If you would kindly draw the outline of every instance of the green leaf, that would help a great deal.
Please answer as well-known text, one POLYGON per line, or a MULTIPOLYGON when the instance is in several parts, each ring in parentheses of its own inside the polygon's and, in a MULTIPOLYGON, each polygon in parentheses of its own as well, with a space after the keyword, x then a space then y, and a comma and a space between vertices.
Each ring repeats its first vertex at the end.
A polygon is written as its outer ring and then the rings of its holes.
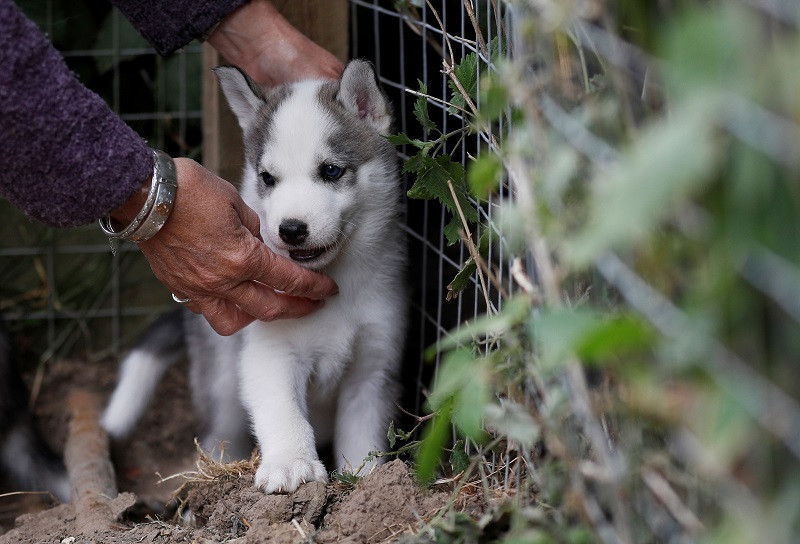
POLYGON ((632 351, 650 346, 656 337, 652 329, 643 322, 641 318, 628 314, 604 315, 587 309, 564 309, 539 313, 532 323, 532 332, 540 339, 542 356, 541 360, 544 368, 553 368, 564 363, 567 358, 573 354, 585 361, 598 361, 615 355, 619 356, 632 351))
POLYGON ((746 11, 733 6, 726 6, 722 9, 697 9, 688 11, 667 34, 661 47, 665 56, 664 71, 671 88, 687 95, 696 92, 702 87, 729 92, 744 92, 755 83, 753 75, 763 69, 763 49, 752 46, 762 39, 752 18, 746 11))
MULTIPOLYGON (((436 124, 429 118, 428 103, 427 96, 418 96, 415 102, 413 111, 414 115, 422 127, 426 137, 429 135, 430 131, 436 129, 436 124)), ((419 86, 419 92, 424 95, 428 95, 427 86, 423 82, 418 80, 419 86)))
MULTIPOLYGON (((429 156, 430 146, 421 148, 418 153, 408 159, 404 165, 402 171, 404 173, 418 173, 425 169, 433 168, 433 159, 429 156)), ((433 198, 432 195, 426 198, 433 198)))
POLYGON ((492 192, 496 189, 503 171, 503 166, 499 157, 493 153, 488 152, 481 155, 476 159, 470 163, 467 172, 467 181, 472 194, 479 199, 484 199, 492 192))
POLYGON ((651 345, 656 337, 654 331, 643 322, 640 318, 624 314, 607 318, 586 332, 576 347, 578 356, 585 360, 598 360, 613 356, 623 355, 631 351, 645 348, 651 345))
POLYGON ((454 443, 450 457, 450 463, 454 474, 459 474, 467 469, 470 463, 469 457, 465 452, 465 443, 463 439, 459 439, 454 443))
POLYGON ((434 416, 428 424, 423 432, 423 439, 417 452, 416 461, 416 471, 418 479, 421 483, 426 484, 432 482, 437 465, 440 459, 445 445, 451 432, 450 423, 450 419, 452 408, 452 402, 441 407, 438 414, 434 416))
MULTIPOLYGON (((474 53, 465 56, 461 62, 453 66, 453 76, 458 79, 466 94, 474 104, 478 102, 479 63, 478 56, 474 53)), ((493 119, 502 114, 508 102, 507 93, 500 84, 488 83, 487 88, 488 94, 483 97, 483 87, 481 91, 482 99, 486 101, 486 119, 493 119)), ((454 114, 462 110, 468 110, 467 101, 452 77, 447 81, 452 93, 450 101, 452 105, 448 109, 449 113, 454 114)), ((503 44, 499 37, 494 37, 488 45, 491 61, 496 64, 505 53, 503 44)))
POLYGON ((564 363, 567 357, 573 354, 578 343, 595 327, 600 323, 600 317, 593 312, 582 310, 563 309, 540 313, 531 321, 533 338, 539 338, 541 347, 541 358, 542 366, 546 369, 551 369, 564 363))
POLYGON ((474 372, 472 363, 476 360, 471 348, 460 348, 446 354, 438 371, 428 402, 433 411, 438 411, 447 405, 452 405, 452 399, 464 386, 470 379, 470 375, 474 372))
POLYGON ((437 353, 456 348, 471 342, 473 338, 491 335, 500 335, 525 320, 529 316, 530 300, 526 297, 520 296, 505 301, 502 310, 494 316, 486 315, 480 317, 471 323, 462 325, 457 331, 453 331, 437 344, 430 347, 425 351, 425 356, 430 359, 437 353))
MULTIPOLYGON (((447 300, 450 300, 458 295, 468 284, 469 280, 476 271, 478 267, 471 256, 465 262, 462 268, 447 287, 448 291, 447 300)), ((478 246, 478 253, 485 259, 487 258, 489 249, 489 241, 494 238, 494 231, 489 228, 485 228, 479 237, 478 246)))
POLYGON ((406 441, 410 439, 412 433, 404 431, 395 427, 394 421, 392 421, 387 432, 387 437, 390 448, 393 449, 398 440, 402 441, 406 441))
POLYGON ((478 219, 477 212, 468 199, 464 179, 465 175, 463 165, 452 161, 449 156, 444 155, 428 160, 423 160, 419 170, 417 179, 408 193, 409 198, 419 198, 424 199, 437 198, 454 216, 458 216, 458 210, 448 185, 448 181, 452 182, 461 209, 468 222, 475 223, 478 219))
MULTIPOLYGON (((461 62, 457 64, 453 67, 453 76, 457 78, 467 95, 474 103, 477 97, 478 77, 477 54, 471 53, 463 58, 461 62)), ((452 105, 447 109, 451 114, 455 114, 461 109, 466 109, 467 101, 452 77, 447 81, 453 94, 450 101, 452 105)))
POLYGON ((581 164, 581 158, 577 151, 571 147, 564 146, 559 149, 555 150, 543 165, 543 174, 538 185, 542 195, 548 202, 557 203, 563 199, 565 192, 569 189, 570 185, 579 173, 581 164))
POLYGON ((591 544, 597 541, 594 534, 588 527, 577 527, 575 528, 570 528, 565 535, 567 544, 591 544))
POLYGON ((485 123, 493 121, 503 116, 510 105, 509 91, 500 79, 491 75, 486 75, 481 80, 479 106, 479 116, 481 121, 485 123))
POLYGON ((434 158, 429 157, 425 148, 406 164, 403 170, 408 171, 413 167, 417 172, 417 178, 414 184, 407 194, 411 198, 431 200, 435 198, 441 202, 453 216, 443 232, 450 246, 459 241, 459 230, 462 226, 459 213, 448 184, 451 181, 462 212, 469 223, 475 223, 478 219, 478 213, 468 199, 466 189, 464 169, 460 163, 453 162, 450 157, 445 155, 434 158))
POLYGON ((459 293, 465 289, 468 284, 470 279, 477 270, 477 266, 473 259, 469 258, 462 269, 458 273, 447 287, 448 291, 447 300, 457 297, 459 293))
POLYGON ((491 61, 493 65, 497 66, 502 60, 506 55, 506 51, 505 42, 500 35, 497 35, 489 41, 488 47, 491 61))
POLYGON ((432 146, 434 142, 428 142, 421 140, 417 139, 413 139, 402 133, 398 133, 400 134, 384 136, 388 141, 394 145, 412 145, 420 149, 433 147, 432 146))
POLYGON ((541 435, 539 426, 529 412, 518 404, 509 401, 501 404, 491 404, 485 407, 485 414, 487 422, 490 426, 524 448, 532 448, 541 435))
POLYGON ((354 473, 346 471, 334 471, 331 475, 332 480, 352 486, 356 486, 362 479, 361 477, 354 473))
POLYGON ((719 153, 713 131, 715 124, 714 116, 720 103, 716 100, 710 100, 704 95, 695 98, 692 104, 676 111, 670 119, 652 126, 638 137, 636 143, 616 166, 600 172, 593 182, 595 190, 591 198, 589 219, 585 225, 566 245, 566 257, 576 266, 587 266, 609 249, 629 247, 644 239, 672 209, 679 202, 708 182, 716 164, 719 153))
POLYGON ((484 408, 489 403, 491 381, 488 360, 480 357, 476 358, 471 349, 462 347, 447 354, 439 368, 429 400, 432 410, 440 410, 446 406, 452 407, 452 420, 463 434, 477 441, 481 441, 485 438, 482 426, 484 408))
POLYGON ((445 226, 443 232, 448 245, 451 246, 459 242, 461 238, 460 233, 463 228, 462 222, 459 215, 455 214, 445 226))
POLYGON ((486 434, 483 427, 485 407, 489 404, 491 380, 485 360, 477 359, 473 365, 473 371, 466 382, 456 396, 453 414, 453 421, 463 435, 470 437, 473 441, 481 443, 486 441, 486 434))
POLYGON ((394 145, 402 145, 413 144, 413 140, 404 133, 399 133, 397 134, 384 136, 388 141, 394 145))

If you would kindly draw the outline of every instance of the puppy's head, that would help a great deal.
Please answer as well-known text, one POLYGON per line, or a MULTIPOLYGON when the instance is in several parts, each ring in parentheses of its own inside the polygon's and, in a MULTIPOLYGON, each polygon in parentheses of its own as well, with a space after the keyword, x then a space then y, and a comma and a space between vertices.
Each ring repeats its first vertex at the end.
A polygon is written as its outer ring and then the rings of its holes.
POLYGON ((373 183, 387 154, 387 141, 381 136, 389 134, 393 122, 389 105, 377 84, 372 66, 362 59, 348 63, 340 82, 311 80, 269 89, 256 84, 243 72, 234 66, 214 69, 224 94, 238 120, 244 135, 245 159, 242 193, 244 200, 260 214, 262 238, 275 252, 309 268, 320 269, 332 263, 345 248, 357 229, 364 209, 370 207, 363 194, 374 190, 373 183))

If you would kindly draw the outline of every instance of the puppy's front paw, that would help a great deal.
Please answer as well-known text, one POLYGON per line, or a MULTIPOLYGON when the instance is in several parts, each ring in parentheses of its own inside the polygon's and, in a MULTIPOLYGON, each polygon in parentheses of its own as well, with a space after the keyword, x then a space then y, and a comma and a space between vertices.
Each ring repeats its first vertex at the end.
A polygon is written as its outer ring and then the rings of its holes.
POLYGON ((275 460, 263 459, 255 475, 255 486, 261 489, 266 493, 281 492, 293 492, 303 483, 311 481, 328 481, 327 473, 323 465, 318 459, 295 458, 287 460, 275 460))

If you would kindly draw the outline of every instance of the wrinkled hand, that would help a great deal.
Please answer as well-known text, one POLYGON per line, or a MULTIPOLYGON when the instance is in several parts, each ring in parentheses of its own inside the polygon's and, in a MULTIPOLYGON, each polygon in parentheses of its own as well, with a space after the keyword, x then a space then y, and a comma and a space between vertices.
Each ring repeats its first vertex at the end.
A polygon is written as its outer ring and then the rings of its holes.
POLYGON ((178 297, 191 299, 184 305, 195 313, 201 313, 219 334, 231 335, 256 319, 264 321, 303 316, 319 308, 325 298, 339 292, 336 284, 326 276, 303 268, 272 252, 260 238, 259 216, 243 202, 233 186, 204 169, 192 159, 175 159, 178 183, 174 207, 164 227, 152 239, 138 244, 155 274, 178 297))
POLYGON ((207 40, 227 61, 240 67, 257 82, 264 85, 272 86, 304 79, 318 78, 323 79, 337 79, 341 77, 344 66, 335 56, 311 40, 295 28, 283 17, 269 0, 252 0, 228 15, 207 40))

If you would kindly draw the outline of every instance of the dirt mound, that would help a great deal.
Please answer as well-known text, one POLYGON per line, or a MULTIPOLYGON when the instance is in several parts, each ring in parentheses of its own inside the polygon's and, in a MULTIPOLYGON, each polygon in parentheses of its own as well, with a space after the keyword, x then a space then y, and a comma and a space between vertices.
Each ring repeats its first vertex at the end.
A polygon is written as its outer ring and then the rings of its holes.
MULTIPOLYGON (((135 542, 148 542, 166 544, 189 542, 235 542, 244 544, 262 542, 301 542, 312 538, 316 542, 341 542, 376 543, 395 540, 402 535, 415 533, 420 523, 429 519, 446 504, 447 494, 429 492, 416 485, 406 465, 398 460, 377 468, 352 489, 344 489, 342 484, 313 482, 303 485, 295 493, 266 495, 252 486, 252 473, 225 480, 190 484, 186 502, 190 517, 203 526, 192 528, 158 521, 131 525, 120 522, 109 529, 97 530, 77 526, 74 508, 69 503, 39 513, 24 515, 17 520, 17 528, 0 537, 0 544, 89 544, 135 542)), ((116 512, 121 513, 135 503, 132 495, 124 492, 114 502, 116 512)))
MULTIPOLYGON (((193 438, 195 434, 185 368, 178 365, 169 371, 159 387, 156 398, 129 442, 116 445, 114 459, 121 496, 112 502, 112 511, 120 516, 110 529, 97 529, 79 525, 73 504, 64 504, 38 512, 24 513, 28 508, 13 508, 9 498, 1 499, 3 508, 10 505, 16 512, 16 526, 0 536, 0 544, 112 544, 126 542, 169 544, 177 543, 256 542, 374 542, 393 541, 418 530, 421 521, 425 521, 446 504, 447 494, 429 492, 417 486, 403 461, 394 461, 379 467, 354 486, 338 482, 305 484, 293 493, 266 495, 253 487, 254 465, 239 467, 228 475, 208 481, 191 481, 184 489, 188 513, 183 518, 195 521, 196 527, 157 520, 170 510, 164 506, 181 480, 175 479, 160 483, 161 477, 196 469, 197 452, 193 438)), ((46 435, 56 449, 62 450, 67 427, 65 401, 71 389, 90 382, 104 398, 113 386, 117 365, 109 362, 89 363, 73 359, 52 362, 45 373, 36 411, 46 435)))
POLYGON ((442 493, 430 493, 416 485, 406 466, 402 461, 396 460, 381 467, 370 474, 347 496, 335 505, 330 515, 326 519, 319 540, 326 542, 339 542, 343 537, 354 542, 380 542, 403 533, 416 532, 420 521, 428 520, 446 504, 447 495, 442 493))

